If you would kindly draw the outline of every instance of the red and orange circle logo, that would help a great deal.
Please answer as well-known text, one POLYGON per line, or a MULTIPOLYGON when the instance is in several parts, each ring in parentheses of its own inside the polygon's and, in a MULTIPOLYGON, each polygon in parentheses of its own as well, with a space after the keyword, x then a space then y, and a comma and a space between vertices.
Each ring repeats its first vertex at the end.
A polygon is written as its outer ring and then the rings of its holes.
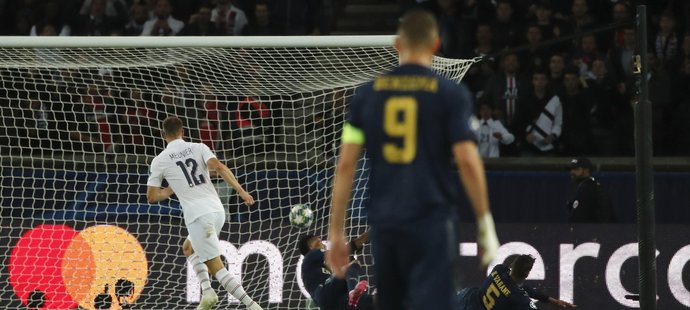
POLYGON ((110 305, 110 309, 121 309, 120 305, 131 304, 139 297, 147 280, 148 266, 145 252, 136 238, 125 230, 116 226, 100 225, 87 228, 80 232, 64 225, 40 225, 25 233, 12 250, 9 262, 10 283, 14 291, 24 304, 33 308, 52 309, 66 309, 78 307, 94 310, 100 301, 99 309, 106 302, 110 305))

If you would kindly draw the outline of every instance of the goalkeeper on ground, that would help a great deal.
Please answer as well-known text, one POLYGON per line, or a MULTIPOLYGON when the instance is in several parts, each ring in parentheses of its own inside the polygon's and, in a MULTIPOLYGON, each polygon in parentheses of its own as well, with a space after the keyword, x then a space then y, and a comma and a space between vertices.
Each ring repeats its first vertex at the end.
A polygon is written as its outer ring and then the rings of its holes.
MULTIPOLYGON (((363 271, 357 260, 351 257, 351 261, 347 271, 346 280, 333 277, 330 269, 326 264, 324 259, 325 245, 317 235, 308 234, 301 237, 297 244, 298 249, 304 257, 300 272, 305 286, 313 301, 322 309, 334 310, 355 309, 374 310, 373 296, 367 293, 368 281, 363 278, 363 271)), ((368 242, 368 233, 365 233, 349 243, 350 251, 352 255, 362 249, 364 243, 368 242)))

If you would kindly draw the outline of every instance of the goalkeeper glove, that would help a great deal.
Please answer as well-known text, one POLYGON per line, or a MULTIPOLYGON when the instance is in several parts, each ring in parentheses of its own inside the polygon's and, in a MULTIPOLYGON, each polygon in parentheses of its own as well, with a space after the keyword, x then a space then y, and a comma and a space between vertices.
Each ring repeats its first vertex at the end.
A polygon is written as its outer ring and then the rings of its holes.
POLYGON ((499 243, 495 229, 493 218, 489 211, 477 219, 478 236, 477 235, 480 254, 481 256, 481 266, 487 266, 493 260, 496 255, 499 245, 499 243))

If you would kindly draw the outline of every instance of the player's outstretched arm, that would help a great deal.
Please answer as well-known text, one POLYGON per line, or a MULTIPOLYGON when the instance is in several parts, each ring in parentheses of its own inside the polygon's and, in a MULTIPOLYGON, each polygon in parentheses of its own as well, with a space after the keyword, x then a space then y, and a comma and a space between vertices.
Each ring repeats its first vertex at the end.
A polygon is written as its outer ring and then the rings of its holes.
POLYGON ((354 254, 356 252, 360 251, 363 247, 364 244, 369 242, 369 230, 368 230, 363 233, 363 234, 352 240, 351 239, 349 243, 348 244, 350 248, 350 254, 354 254))
POLYGON ((255 201, 253 197, 247 192, 243 188, 229 168, 224 164, 220 162, 217 158, 212 158, 208 160, 207 165, 210 171, 214 171, 220 175, 240 196, 243 200, 245 204, 249 205, 253 205, 255 201))
POLYGON ((480 248, 481 262, 481 266, 487 266, 494 258, 498 249, 499 244, 489 206, 488 195, 484 166, 477 149, 476 144, 472 141, 461 141, 453 144, 453 154, 456 161, 464 188, 476 215, 478 228, 478 243, 480 248))
POLYGON ((343 143, 341 147, 334 180, 330 219, 329 232, 330 249, 326 254, 328 266, 330 265, 335 276, 339 278, 344 278, 346 269, 349 262, 348 256, 349 248, 346 244, 344 231, 345 213, 347 205, 351 196, 352 186, 357 161, 361 153, 362 145, 353 143, 343 143))
POLYGON ((172 189, 169 187, 165 188, 161 188, 152 186, 147 186, 147 199, 148 203, 156 203, 167 199, 174 193, 172 189))

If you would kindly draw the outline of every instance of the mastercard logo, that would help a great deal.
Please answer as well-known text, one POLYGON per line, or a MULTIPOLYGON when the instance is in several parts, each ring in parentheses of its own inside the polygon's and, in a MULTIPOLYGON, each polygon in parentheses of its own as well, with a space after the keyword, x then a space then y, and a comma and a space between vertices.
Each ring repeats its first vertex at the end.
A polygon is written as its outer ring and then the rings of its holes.
POLYGON ((121 305, 132 304, 140 295, 148 277, 148 265, 145 252, 135 237, 122 228, 106 225, 93 226, 78 232, 66 225, 40 225, 25 233, 13 248, 10 257, 9 264, 10 282, 16 295, 30 308, 49 309, 72 309, 78 306, 87 309, 121 309, 121 305))

